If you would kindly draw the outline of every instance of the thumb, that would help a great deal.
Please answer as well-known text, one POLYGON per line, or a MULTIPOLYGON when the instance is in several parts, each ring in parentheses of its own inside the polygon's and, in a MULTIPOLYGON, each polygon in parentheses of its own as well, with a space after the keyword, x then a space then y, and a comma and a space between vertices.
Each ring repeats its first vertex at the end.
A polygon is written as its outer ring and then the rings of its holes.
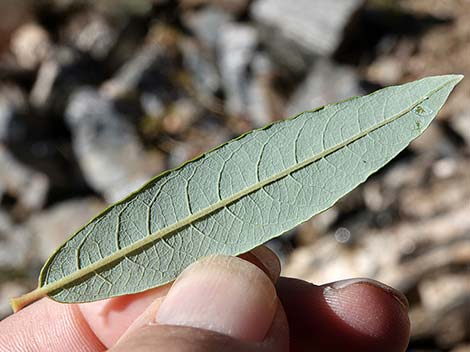
POLYGON ((278 300, 275 288, 269 277, 258 267, 242 259, 234 257, 218 256, 205 258, 193 264, 182 273, 172 286, 167 296, 156 300, 133 324, 111 350, 115 352, 122 351, 202 351, 288 351, 288 324, 281 306, 278 300))

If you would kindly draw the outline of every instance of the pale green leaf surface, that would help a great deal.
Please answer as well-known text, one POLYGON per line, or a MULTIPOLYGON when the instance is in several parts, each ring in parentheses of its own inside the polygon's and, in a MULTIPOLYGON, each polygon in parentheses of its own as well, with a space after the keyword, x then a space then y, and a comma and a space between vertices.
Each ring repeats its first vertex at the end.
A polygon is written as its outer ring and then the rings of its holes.
POLYGON ((105 211, 87 224, 57 250, 45 265, 40 276, 39 289, 56 300, 64 302, 78 302, 91 301, 146 290, 172 281, 183 269, 199 258, 213 254, 236 255, 247 251, 285 232, 314 215, 330 207, 340 198, 393 158, 427 127, 444 103, 452 89, 462 79, 457 74, 427 78, 400 86, 383 89, 365 97, 355 98, 316 110, 302 113, 292 119, 279 122, 252 132, 229 142, 176 169, 159 175, 138 191, 105 211))

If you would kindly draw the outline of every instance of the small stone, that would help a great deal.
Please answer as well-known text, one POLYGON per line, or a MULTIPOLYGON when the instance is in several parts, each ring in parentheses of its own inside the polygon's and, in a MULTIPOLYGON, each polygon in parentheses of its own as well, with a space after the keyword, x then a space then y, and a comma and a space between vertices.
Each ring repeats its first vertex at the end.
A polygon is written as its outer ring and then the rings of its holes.
POLYGON ((18 270, 25 269, 29 262, 32 248, 31 235, 27 230, 22 227, 16 226, 13 224, 7 213, 0 210, 0 271, 18 270))
POLYGON ((164 103, 158 95, 146 92, 143 92, 140 97, 140 101, 142 108, 147 116, 153 119, 158 120, 164 115, 166 108, 164 103))
POLYGON ((60 67, 56 60, 45 60, 41 65, 38 71, 37 77, 34 85, 31 91, 30 96, 30 100, 32 105, 37 108, 40 108, 46 105, 51 95, 54 84, 55 83, 59 73, 60 67))
MULTIPOLYGON (((347 277, 371 277, 404 291, 409 291, 416 287, 423 280, 429 277, 429 272, 437 275, 455 267, 454 271, 464 273, 466 269, 457 263, 468 263, 470 259, 469 243, 470 219, 468 215, 470 208, 470 203, 461 200, 460 205, 447 212, 417 221, 406 221, 396 222, 380 230, 371 226, 369 221, 361 230, 354 230, 345 224, 340 226, 357 235, 353 246, 345 246, 338 242, 338 233, 334 236, 335 232, 338 228, 332 230, 330 234, 319 238, 310 245, 296 248, 291 255, 287 264, 283 269, 283 275, 292 276, 320 284, 347 277)), ((347 231, 341 230, 339 239, 343 240, 347 231)))
POLYGON ((459 164, 460 160, 456 158, 452 158, 448 157, 449 158, 445 158, 438 160, 433 164, 432 169, 434 175, 438 178, 444 179, 447 178, 454 176, 457 172, 459 168, 459 164))
POLYGON ((375 62, 368 68, 367 72, 367 76, 370 81, 377 82, 385 86, 397 84, 403 75, 404 70, 405 68, 401 62, 394 57, 386 56, 381 58, 375 62))
POLYGON ((9 104, 7 104, 0 100, 0 142, 8 139, 10 126, 13 119, 13 110, 9 104))
POLYGON ((204 101, 211 101, 220 88, 221 84, 220 76, 210 54, 198 45, 195 41, 189 40, 182 40, 180 47, 183 57, 183 63, 191 77, 192 82, 195 93, 199 99, 204 99, 204 101))
POLYGON ((248 77, 248 67, 253 59, 258 42, 258 36, 255 28, 249 25, 243 24, 232 23, 222 27, 218 42, 218 47, 219 65, 222 78, 222 82, 226 96, 226 109, 228 113, 235 116, 244 114, 247 99, 248 77))
POLYGON ((452 128, 465 140, 467 147, 468 150, 470 150, 470 110, 465 112, 464 112, 457 115, 452 118, 451 123, 452 128))
POLYGON ((37 109, 42 109, 50 107, 56 104, 61 105, 60 99, 64 99, 64 93, 67 94, 70 87, 75 85, 83 79, 85 81, 92 75, 91 71, 79 76, 70 72, 83 71, 83 67, 79 67, 82 63, 79 53, 66 46, 56 46, 46 59, 41 62, 34 84, 31 90, 29 99, 32 106, 37 109))
POLYGON ((158 153, 149 154, 145 151, 134 127, 125 116, 116 110, 113 101, 91 88, 83 88, 74 93, 71 97, 66 112, 66 119, 71 129, 73 137, 73 148, 81 168, 88 183, 110 203, 117 201, 146 182, 155 174, 164 168, 163 157, 160 158, 158 153))
POLYGON ((144 46, 123 65, 111 79, 103 83, 100 91, 109 98, 115 99, 146 92, 157 94, 163 102, 171 101, 176 95, 175 88, 172 83, 170 76, 175 73, 175 62, 167 50, 162 45, 150 43, 144 46))
POLYGON ((208 48, 215 49, 220 31, 223 27, 233 20, 233 16, 228 13, 217 8, 208 7, 197 11, 192 11, 185 14, 182 18, 185 24, 194 34, 199 41, 208 48))
POLYGON ((337 49, 341 42, 346 27, 350 24, 353 17, 364 4, 364 0, 315 0, 317 1, 305 0, 288 1, 282 0, 257 0, 251 7, 251 13, 255 20, 272 29, 271 35, 272 40, 278 40, 278 37, 283 37, 295 42, 302 47, 305 51, 322 56, 330 56, 337 49))
POLYGON ((163 119, 163 127, 165 131, 171 134, 180 134, 186 132, 191 125, 196 121, 202 112, 200 108, 190 99, 186 98, 182 98, 173 103, 167 115, 163 119))
POLYGON ((400 212, 404 215, 417 218, 428 218, 436 216, 444 211, 458 207, 470 199, 470 176, 468 172, 470 168, 470 163, 461 160, 461 165, 460 170, 456 170, 454 176, 450 178, 433 179, 427 187, 414 187, 400 193, 399 203, 400 212))
POLYGON ((267 54, 263 53, 257 53, 254 58, 250 66, 252 73, 247 89, 246 100, 246 113, 253 127, 260 127, 266 125, 281 116, 281 105, 282 100, 277 95, 273 88, 272 80, 274 75, 274 65, 267 54))
POLYGON ((296 240, 302 245, 307 245, 311 244, 320 237, 325 235, 333 224, 338 220, 339 212, 336 206, 329 209, 315 216, 303 223, 299 225, 297 231, 296 240))
POLYGON ((470 281, 465 273, 459 274, 455 273, 453 274, 445 274, 424 280, 420 283, 419 288, 421 301, 423 305, 427 310, 436 311, 441 311, 445 309, 456 302, 464 303, 470 296, 470 281))
POLYGON ((446 136, 445 131, 438 122, 430 124, 420 137, 412 141, 409 147, 415 152, 422 156, 426 156, 433 159, 447 157, 453 157, 457 154, 457 150, 454 144, 446 136))
POLYGON ((115 27, 111 26, 105 18, 96 12, 85 11, 77 14, 71 18, 64 30, 64 36, 66 41, 71 43, 80 51, 89 53, 94 59, 101 60, 107 56, 119 37, 115 27))
POLYGON ((9 84, 0 85, 0 143, 14 143, 23 140, 25 135, 25 127, 18 115, 25 113, 27 109, 26 100, 25 96, 22 90, 17 86, 9 84))
POLYGON ((249 4, 252 0, 180 0, 180 5, 182 8, 186 8, 199 7, 204 5, 218 8, 224 11, 233 14, 241 14, 246 11, 249 4))
POLYGON ((29 23, 23 25, 16 30, 11 39, 11 49, 15 56, 20 66, 27 69, 34 69, 47 57, 51 48, 51 42, 48 33, 39 25, 35 23, 29 23))
POLYGON ((304 111, 309 110, 331 103, 349 98, 353 96, 359 96, 365 93, 359 83, 359 79, 355 71, 351 68, 346 66, 336 65, 326 60, 321 60, 315 64, 313 68, 308 74, 306 79, 300 85, 289 100, 287 108, 287 115, 293 115, 304 111))
POLYGON ((0 144, 0 189, 11 197, 16 200, 14 207, 17 212, 29 212, 33 210, 40 209, 44 205, 49 188, 49 180, 47 176, 22 164, 17 160, 7 151, 5 147, 0 144))

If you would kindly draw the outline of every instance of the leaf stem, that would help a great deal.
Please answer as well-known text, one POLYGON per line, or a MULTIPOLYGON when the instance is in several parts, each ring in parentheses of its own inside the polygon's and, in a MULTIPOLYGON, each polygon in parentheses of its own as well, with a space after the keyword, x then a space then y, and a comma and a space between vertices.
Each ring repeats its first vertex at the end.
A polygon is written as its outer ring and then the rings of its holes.
POLYGON ((45 290, 41 287, 39 287, 34 290, 23 295, 19 297, 11 298, 10 301, 10 306, 11 306, 14 313, 18 312, 20 310, 26 306, 46 296, 46 290, 45 290))

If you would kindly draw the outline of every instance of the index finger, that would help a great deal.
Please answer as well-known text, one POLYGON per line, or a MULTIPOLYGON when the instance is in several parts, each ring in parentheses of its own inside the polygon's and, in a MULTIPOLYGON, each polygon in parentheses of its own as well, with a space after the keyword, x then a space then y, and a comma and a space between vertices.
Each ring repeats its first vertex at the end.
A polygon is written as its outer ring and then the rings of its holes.
POLYGON ((117 340, 128 327, 145 309, 153 300, 166 294, 168 287, 163 287, 151 290, 138 294, 113 298, 97 302, 82 304, 64 304, 56 302, 48 298, 44 298, 0 322, 0 352, 17 352, 29 350, 53 352, 66 351, 82 351, 93 352, 104 351, 109 344, 117 340), (100 321, 99 332, 95 333, 97 327, 96 320, 100 321))
MULTIPOLYGON (((87 351, 91 352, 102 351, 112 346, 143 311, 155 300, 166 295, 170 287, 169 284, 164 286, 136 294, 122 296, 96 302, 81 304, 66 304, 58 303, 48 298, 42 299, 0 322, 0 352, 16 352, 28 350, 53 352, 72 351, 87 351)), ((243 259, 251 262, 259 267, 275 282, 280 275, 280 266, 276 255, 266 247, 262 246, 240 256, 243 259)))

